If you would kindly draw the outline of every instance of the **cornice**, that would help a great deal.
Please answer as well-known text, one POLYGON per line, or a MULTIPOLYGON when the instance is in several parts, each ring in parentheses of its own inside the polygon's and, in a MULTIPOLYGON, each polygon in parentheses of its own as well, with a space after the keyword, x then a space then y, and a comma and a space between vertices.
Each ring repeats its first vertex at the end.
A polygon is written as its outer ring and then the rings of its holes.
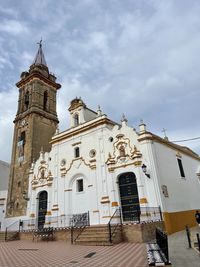
POLYGON ((115 124, 114 122, 105 117, 103 117, 103 118, 96 121, 92 120, 88 125, 88 123, 82 124, 83 125, 77 127, 73 129, 69 129, 68 131, 64 132, 53 137, 50 143, 53 144, 54 144, 63 140, 70 138, 70 137, 78 135, 82 133, 90 130, 97 127, 105 124, 114 126, 115 124))
POLYGON ((166 146, 169 147, 177 152, 180 152, 195 159, 200 161, 200 159, 199 155, 194 152, 190 149, 186 147, 182 147, 182 146, 176 144, 162 138, 150 132, 144 132, 146 133, 139 134, 139 136, 138 141, 140 142, 149 140, 157 142, 166 146))
POLYGON ((77 158, 73 159, 69 165, 68 169, 64 168, 62 168, 60 169, 61 173, 61 177, 66 177, 66 175, 70 170, 72 167, 74 163, 75 162, 80 161, 84 163, 85 165, 86 166, 90 168, 91 170, 95 170, 96 169, 96 165, 94 164, 87 163, 86 160, 82 157, 77 158))
POLYGON ((41 80, 48 85, 49 85, 58 90, 59 89, 61 88, 61 85, 57 83, 56 83, 49 79, 45 77, 41 74, 39 72, 35 72, 31 74, 30 74, 25 78, 21 80, 17 83, 16 84, 17 87, 20 88, 22 87, 27 83, 34 79, 38 79, 41 80))
POLYGON ((15 120, 12 122, 16 123, 18 121, 23 119, 32 114, 36 114, 38 115, 46 118, 56 122, 57 123, 59 123, 59 121, 56 114, 55 115, 47 112, 44 112, 44 111, 37 108, 30 108, 30 109, 20 114, 17 114, 15 120))

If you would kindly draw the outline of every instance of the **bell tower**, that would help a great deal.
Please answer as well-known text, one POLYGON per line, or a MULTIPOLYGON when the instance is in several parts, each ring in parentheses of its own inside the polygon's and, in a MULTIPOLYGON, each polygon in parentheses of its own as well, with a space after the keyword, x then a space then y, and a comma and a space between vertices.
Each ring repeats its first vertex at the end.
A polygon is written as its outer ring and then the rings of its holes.
POLYGON ((40 41, 38 50, 34 60, 28 71, 21 73, 20 81, 16 85, 19 89, 18 110, 14 122, 14 131, 10 172, 7 206, 6 216, 9 217, 22 216, 26 214, 27 201, 22 197, 28 190, 28 178, 29 172, 32 162, 39 158, 39 154, 42 148, 44 152, 49 152, 51 148, 50 141, 56 130, 58 122, 56 107, 56 100, 57 90, 62 86, 56 82, 56 76, 50 73, 42 49, 42 41, 40 41))

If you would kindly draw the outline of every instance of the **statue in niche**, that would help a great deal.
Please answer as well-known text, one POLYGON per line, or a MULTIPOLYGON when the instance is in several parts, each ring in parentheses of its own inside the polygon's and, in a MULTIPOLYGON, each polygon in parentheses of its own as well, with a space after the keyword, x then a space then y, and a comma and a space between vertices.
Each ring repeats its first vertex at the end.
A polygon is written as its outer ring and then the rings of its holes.
POLYGON ((119 153, 120 157, 125 157, 125 149, 123 145, 122 144, 119 148, 119 153))
POLYGON ((45 170, 43 168, 41 171, 41 175, 40 179, 44 179, 45 177, 45 170))

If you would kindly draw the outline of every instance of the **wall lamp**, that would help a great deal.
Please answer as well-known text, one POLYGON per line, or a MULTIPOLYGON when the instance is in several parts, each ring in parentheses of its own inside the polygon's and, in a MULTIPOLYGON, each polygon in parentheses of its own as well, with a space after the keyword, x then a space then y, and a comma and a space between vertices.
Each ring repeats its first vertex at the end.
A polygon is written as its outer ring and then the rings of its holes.
POLYGON ((147 173, 147 167, 144 163, 141 167, 144 174, 149 178, 150 178, 150 174, 147 173))
POLYGON ((22 194, 23 199, 26 199, 24 200, 29 201, 31 199, 27 196, 27 192, 25 190, 22 194))

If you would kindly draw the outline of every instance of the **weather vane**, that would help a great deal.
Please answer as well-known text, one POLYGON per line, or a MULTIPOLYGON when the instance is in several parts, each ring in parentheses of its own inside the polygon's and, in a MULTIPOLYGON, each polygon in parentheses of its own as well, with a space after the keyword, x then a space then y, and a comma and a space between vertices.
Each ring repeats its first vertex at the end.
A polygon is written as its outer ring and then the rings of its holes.
POLYGON ((40 40, 37 44, 40 46, 41 48, 42 46, 42 36, 40 40))

